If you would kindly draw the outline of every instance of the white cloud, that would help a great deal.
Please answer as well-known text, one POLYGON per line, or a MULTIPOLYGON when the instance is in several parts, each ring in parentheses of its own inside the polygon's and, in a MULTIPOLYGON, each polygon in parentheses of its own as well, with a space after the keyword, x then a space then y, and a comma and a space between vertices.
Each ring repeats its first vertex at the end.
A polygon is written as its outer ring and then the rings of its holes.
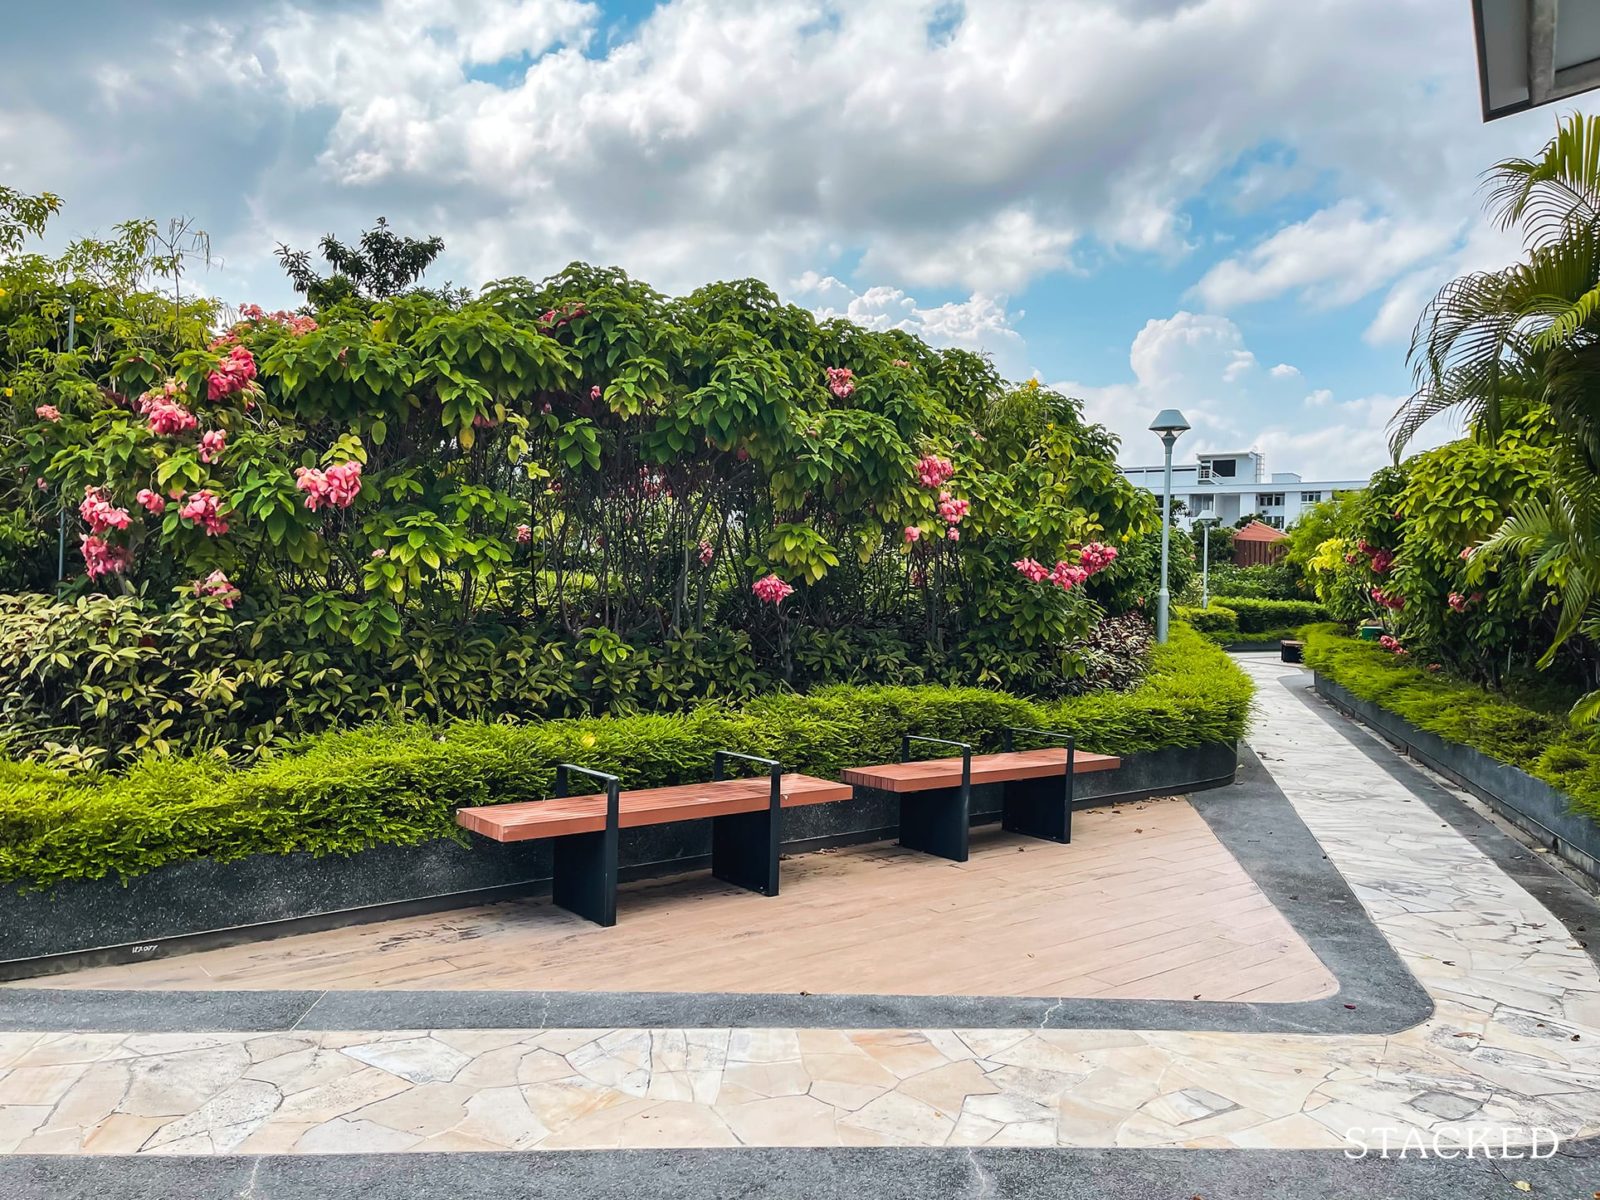
MULTIPOLYGON (((1268 457, 1268 470, 1299 472, 1305 479, 1363 479, 1390 460, 1387 425, 1402 401, 1398 396, 1375 394, 1341 403, 1329 388, 1317 388, 1296 403, 1304 382, 1299 371, 1243 372, 1237 364, 1255 360, 1238 326, 1225 316, 1180 311, 1169 318, 1149 320, 1134 339, 1128 357, 1133 379, 1100 387, 1070 381, 1053 385, 1062 392, 1084 399, 1087 416, 1106 425, 1123 439, 1121 461, 1130 465, 1158 462, 1160 447, 1146 426, 1160 408, 1179 407, 1193 427, 1178 444, 1179 461, 1190 461, 1198 451, 1258 449, 1268 457), (1298 428, 1294 418, 1307 409, 1316 410, 1316 427, 1298 428)), ((1440 421, 1427 428, 1411 449, 1422 449, 1459 435, 1451 421, 1440 421)))
POLYGON ((1269 373, 1273 379, 1287 379, 1300 377, 1301 373, 1297 367, 1286 363, 1278 363, 1270 369, 1269 373))
POLYGON ((1312 307, 1333 307, 1361 298, 1419 261, 1440 253, 1453 244, 1462 221, 1439 223, 1403 220, 1369 213, 1359 201, 1344 200, 1296 224, 1286 226, 1242 254, 1214 265, 1195 286, 1195 293, 1210 309, 1225 310, 1295 292, 1312 307))
MULTIPOLYGON (((619 264, 671 290, 746 272, 784 280, 825 263, 859 264, 859 277, 896 287, 1014 295, 1042 277, 1131 253, 1179 257, 1209 233, 1188 228, 1190 202, 1221 185, 1241 212, 1321 190, 1350 198, 1254 245, 1209 274, 1196 295, 1215 308, 1289 292, 1336 304, 1424 268, 1470 211, 1475 173, 1499 150, 1527 142, 1523 118, 1484 127, 1471 117, 1475 88, 1469 22, 1438 20, 1437 0, 1148 0, 991 0, 961 7, 938 0, 670 0, 620 36, 599 5, 568 0, 279 0, 222 10, 198 0, 171 0, 160 23, 140 22, 136 6, 111 6, 93 23, 45 6, 16 6, 0 56, 9 86, 0 121, 28 151, 22 179, 67 193, 77 220, 104 225, 136 209, 196 212, 223 242, 249 224, 299 244, 383 212, 402 227, 445 233, 456 278, 543 273, 577 256, 619 264), (70 114, 70 137, 49 138, 43 113, 70 114), (1363 64, 1361 88, 1330 87, 1354 61, 1363 64)), ((250 286, 282 288, 265 247, 232 258, 250 286)))
POLYGON ((1025 314, 1008 310, 1005 296, 973 293, 968 300, 924 307, 900 289, 879 285, 859 294, 835 277, 808 272, 789 285, 796 300, 810 305, 819 318, 844 317, 872 330, 901 329, 914 334, 936 346, 960 348, 991 355, 1002 373, 1013 379, 1024 375, 1024 341, 1012 324, 1025 314))

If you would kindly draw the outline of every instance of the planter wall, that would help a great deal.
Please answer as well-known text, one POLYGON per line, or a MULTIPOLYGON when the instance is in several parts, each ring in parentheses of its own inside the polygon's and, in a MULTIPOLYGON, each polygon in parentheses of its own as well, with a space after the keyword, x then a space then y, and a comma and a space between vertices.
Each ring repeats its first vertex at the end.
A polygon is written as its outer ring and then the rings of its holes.
MULTIPOLYGON (((144 960, 173 953, 457 907, 548 890, 551 871, 549 843, 499 844, 475 838, 469 846, 445 840, 414 846, 379 846, 350 856, 260 855, 224 864, 202 859, 172 864, 129 880, 68 881, 38 893, 0 886, 0 979, 26 978, 95 964, 144 960)), ((1080 776, 1075 789, 1079 808, 1220 786, 1232 782, 1237 761, 1234 744, 1211 744, 1194 748, 1171 748, 1130 756, 1119 770, 1080 776)), ((852 800, 785 811, 784 849, 790 853, 896 836, 898 809, 895 797, 859 789, 852 800)), ((709 824, 701 821, 622 831, 622 877, 635 878, 668 875, 705 866, 709 861, 709 824)), ((974 824, 999 820, 998 789, 974 788, 974 824)))
POLYGON ((1361 699, 1318 672, 1314 675, 1316 691, 1338 708, 1360 720, 1415 759, 1464 788, 1592 880, 1600 884, 1600 824, 1570 810, 1570 800, 1563 792, 1515 767, 1421 729, 1379 705, 1361 699))

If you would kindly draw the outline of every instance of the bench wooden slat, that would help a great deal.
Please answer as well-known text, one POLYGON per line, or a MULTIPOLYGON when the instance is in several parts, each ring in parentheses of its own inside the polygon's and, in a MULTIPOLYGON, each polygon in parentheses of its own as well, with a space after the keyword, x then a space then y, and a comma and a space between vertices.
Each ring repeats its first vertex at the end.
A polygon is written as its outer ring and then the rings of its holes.
MULTIPOLYGON (((849 768, 842 773, 844 783, 895 793, 906 793, 959 786, 963 761, 957 757, 849 768)), ((1066 749, 1061 747, 973 756, 971 760, 971 781, 973 785, 1065 775, 1066 749)), ((1121 765, 1119 757, 1078 751, 1074 757, 1074 774, 1116 769, 1121 765)))
MULTIPOLYGON (((759 811, 771 802, 769 777, 754 777, 621 792, 619 799, 620 828, 630 828, 759 811)), ((582 796, 458 809, 456 822, 466 829, 501 842, 542 839, 604 830, 606 818, 606 798, 603 793, 582 796)), ((784 774, 781 786, 783 808, 848 799, 852 794, 850 786, 799 774, 784 774)))

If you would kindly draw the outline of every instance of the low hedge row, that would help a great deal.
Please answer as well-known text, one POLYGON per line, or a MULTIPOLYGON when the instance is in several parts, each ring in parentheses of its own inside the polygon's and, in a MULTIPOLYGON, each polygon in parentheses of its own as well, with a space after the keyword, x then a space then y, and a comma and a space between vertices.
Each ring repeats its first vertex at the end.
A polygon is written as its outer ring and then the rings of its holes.
POLYGON ((1321 624, 1304 629, 1306 664, 1359 698, 1382 707, 1422 729, 1519 768, 1557 788, 1571 799, 1573 810, 1600 821, 1600 727, 1574 727, 1563 711, 1540 707, 1445 674, 1344 634, 1337 625, 1321 624))
POLYGON ((1219 650, 1180 625, 1166 645, 1153 647, 1148 674, 1137 688, 1039 703, 988 690, 938 687, 834 686, 803 695, 775 692, 736 708, 712 704, 681 714, 563 720, 527 725, 477 723, 377 725, 310 738, 293 751, 242 770, 206 757, 144 760, 122 776, 75 777, 33 765, 0 762, 0 880, 37 887, 68 879, 135 875, 194 856, 226 861, 260 853, 351 853, 379 843, 408 844, 460 835, 451 815, 456 807, 548 797, 556 764, 563 760, 618 774, 626 787, 646 787, 709 778, 713 750, 725 747, 777 758, 792 769, 834 778, 845 766, 895 759, 902 733, 965 739, 992 750, 1006 724, 1071 731, 1084 749, 1119 754, 1234 740, 1245 730, 1251 683, 1219 650))
POLYGON ((1295 635, 1301 625, 1311 622, 1328 620, 1328 612, 1318 603, 1296 600, 1276 600, 1229 596, 1213 599, 1207 608, 1178 607, 1175 614, 1212 641, 1222 644, 1241 642, 1275 642, 1295 635))

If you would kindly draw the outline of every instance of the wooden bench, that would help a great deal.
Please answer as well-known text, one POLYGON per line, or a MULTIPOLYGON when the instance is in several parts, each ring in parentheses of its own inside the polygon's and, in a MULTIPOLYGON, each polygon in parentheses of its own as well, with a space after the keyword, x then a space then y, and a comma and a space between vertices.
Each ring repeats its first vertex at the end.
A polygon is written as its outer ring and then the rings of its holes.
POLYGON ((968 859, 972 785, 1002 784, 1002 825, 1007 830, 1065 843, 1070 842, 1074 775, 1118 768, 1121 760, 1113 756, 1077 752, 1073 737, 1059 732, 1010 726, 1003 732, 1003 753, 974 755, 971 744, 909 734, 902 738, 900 762, 844 770, 843 781, 856 787, 881 790, 900 796, 900 841, 903 846, 962 862, 968 859), (909 760, 913 741, 959 748, 962 756, 913 761, 909 760), (1018 751, 1013 749, 1015 734, 1063 741, 1065 746, 1018 751))
POLYGON ((622 791, 618 777, 570 764, 557 766, 554 799, 459 809, 456 820, 465 829, 503 843, 551 839, 554 865, 553 900, 558 905, 605 927, 616 924, 619 830, 699 819, 712 820, 712 873, 719 879, 769 896, 778 895, 782 808, 850 799, 850 786, 799 774, 785 774, 777 761, 719 750, 713 757, 713 781, 660 788, 622 791), (768 767, 766 776, 724 779, 724 766, 730 758, 768 767), (568 778, 573 773, 602 782, 605 791, 568 797, 568 778))

